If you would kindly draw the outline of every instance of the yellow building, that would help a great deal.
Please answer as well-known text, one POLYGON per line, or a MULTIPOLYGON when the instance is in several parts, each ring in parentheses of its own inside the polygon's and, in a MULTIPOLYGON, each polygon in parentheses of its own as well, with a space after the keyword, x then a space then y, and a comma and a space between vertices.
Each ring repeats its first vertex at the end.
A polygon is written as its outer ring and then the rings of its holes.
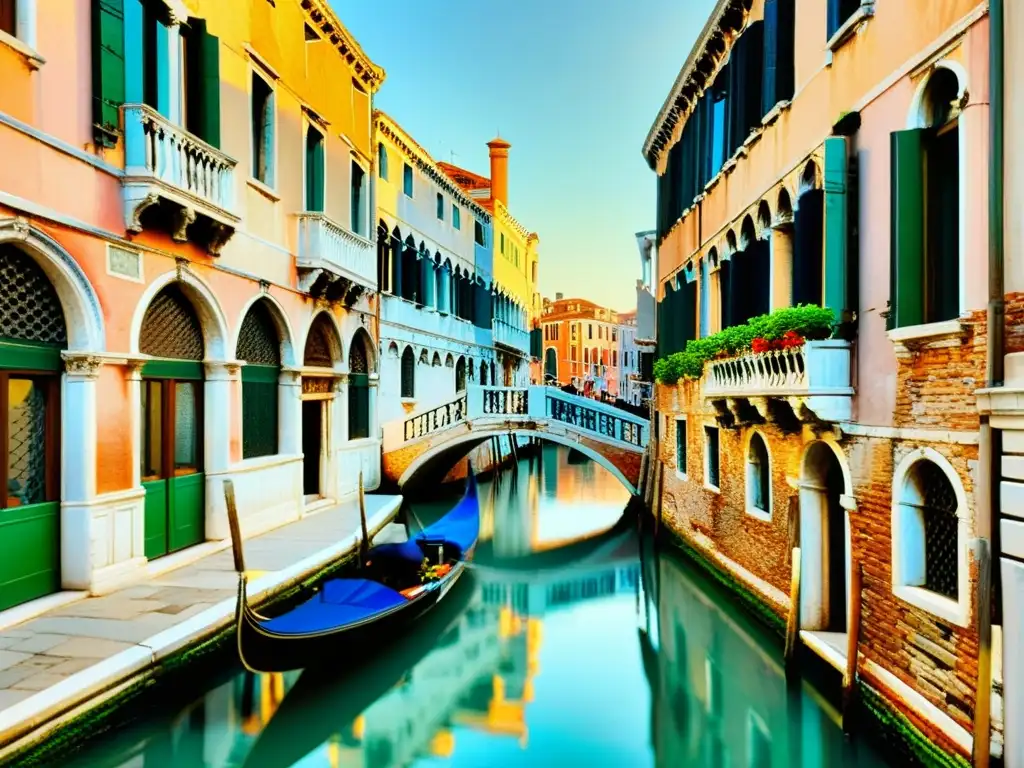
POLYGON ((447 163, 438 163, 439 167, 465 189, 471 197, 493 213, 493 253, 494 297, 493 341, 497 349, 505 386, 522 386, 534 379, 539 366, 530 362, 540 357, 539 321, 540 309, 537 289, 539 236, 522 225, 511 213, 508 206, 508 157, 511 144, 503 139, 497 137, 488 143, 490 163, 490 179, 447 163))

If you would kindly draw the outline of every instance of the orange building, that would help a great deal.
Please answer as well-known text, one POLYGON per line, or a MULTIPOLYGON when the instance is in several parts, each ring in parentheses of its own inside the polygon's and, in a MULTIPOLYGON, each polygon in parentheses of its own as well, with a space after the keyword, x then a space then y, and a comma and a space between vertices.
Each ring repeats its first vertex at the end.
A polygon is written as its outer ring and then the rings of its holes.
POLYGON ((147 562, 210 540, 229 537, 220 481, 233 479, 247 536, 299 517, 355 491, 360 469, 369 488, 378 484, 380 451, 375 412, 377 326, 376 263, 371 216, 371 97, 385 79, 324 0, 69 0, 41 3, 17 1, 14 17, 0 16, 0 147, 0 385, 0 610, 64 589, 103 592, 145 575, 147 562))
POLYGON ((619 393, 619 342, 620 324, 617 312, 583 299, 565 299, 561 293, 557 293, 554 302, 544 298, 541 321, 544 350, 544 381, 562 385, 570 384, 586 394, 596 397, 605 396, 615 398, 619 393))

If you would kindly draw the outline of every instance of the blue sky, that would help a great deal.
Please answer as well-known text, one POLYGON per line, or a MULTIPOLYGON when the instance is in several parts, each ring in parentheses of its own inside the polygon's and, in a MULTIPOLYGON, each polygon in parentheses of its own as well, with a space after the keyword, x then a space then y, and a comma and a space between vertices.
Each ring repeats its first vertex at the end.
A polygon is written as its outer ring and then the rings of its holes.
POLYGON ((581 296, 622 311, 634 308, 639 262, 633 233, 655 226, 655 177, 641 157, 642 143, 695 39, 714 5, 714 0, 404 0, 331 0, 336 12, 373 60, 386 69, 387 79, 374 100, 435 157, 486 175, 489 170, 486 142, 499 133, 512 144, 509 167, 510 210, 526 227, 540 234, 540 286, 543 295, 553 298, 556 291, 581 296))

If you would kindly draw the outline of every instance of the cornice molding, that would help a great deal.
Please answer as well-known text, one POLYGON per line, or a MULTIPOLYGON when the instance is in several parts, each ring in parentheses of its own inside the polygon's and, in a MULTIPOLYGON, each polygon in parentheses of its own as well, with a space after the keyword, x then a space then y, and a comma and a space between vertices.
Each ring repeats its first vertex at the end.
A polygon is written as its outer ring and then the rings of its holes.
POLYGON ((515 232, 521 236, 528 243, 532 240, 539 240, 539 236, 535 233, 531 232, 524 226, 510 213, 505 205, 500 200, 494 199, 495 217, 502 223, 510 227, 515 232))
POLYGON ((371 93, 376 93, 384 82, 386 75, 385 70, 374 63, 340 21, 326 0, 301 0, 301 6, 310 20, 324 37, 331 43, 346 60, 354 72, 358 80, 365 84, 371 93))
POLYGON ((643 156, 653 170, 658 167, 661 154, 675 139, 695 100, 718 70, 718 64, 729 50, 739 31, 743 29, 747 15, 744 0, 718 0, 679 73, 646 138, 643 147, 643 156), (722 50, 712 51, 712 43, 722 50))
POLYGON ((492 215, 476 201, 469 197, 464 189, 439 168, 431 156, 387 114, 377 109, 374 114, 374 119, 377 130, 409 158, 415 161, 419 169, 475 215, 486 223, 491 223, 492 215))

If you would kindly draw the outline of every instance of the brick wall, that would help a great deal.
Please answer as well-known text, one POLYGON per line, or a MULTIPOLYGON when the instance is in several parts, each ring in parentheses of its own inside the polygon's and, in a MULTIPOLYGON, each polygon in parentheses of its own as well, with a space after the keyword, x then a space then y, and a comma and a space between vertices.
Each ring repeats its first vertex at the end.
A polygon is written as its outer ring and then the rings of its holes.
MULTIPOLYGON (((656 387, 660 436, 659 457, 664 464, 662 514, 664 523, 695 546, 706 550, 709 538, 714 549, 786 595, 790 590, 789 500, 797 495, 803 457, 810 444, 825 437, 843 453, 850 475, 856 508, 850 515, 852 560, 863 565, 861 653, 906 683, 967 730, 972 729, 977 666, 977 641, 975 617, 967 628, 953 626, 895 597, 892 586, 892 505, 894 469, 908 452, 926 445, 941 454, 953 466, 973 516, 973 472, 978 446, 901 440, 894 437, 832 436, 830 430, 807 425, 786 431, 771 423, 720 429, 720 491, 705 488, 704 424, 716 425, 713 409, 704 405, 698 381, 656 387), (764 437, 770 455, 772 520, 763 522, 746 510, 746 447, 754 428, 764 437), (680 478, 676 470, 676 416, 688 418, 687 479, 680 478)), ((967 403, 974 410, 973 386, 985 375, 970 352, 985 336, 970 331, 963 346, 922 350, 901 365, 904 387, 916 387, 902 417, 919 428, 971 430, 967 403), (927 401, 926 415, 944 420, 925 424, 911 412, 919 398, 927 401)), ((767 596, 761 584, 746 584, 756 594, 767 596)), ((906 703, 897 701, 893 705, 910 715, 906 703)), ((953 746, 949 739, 940 740, 946 750, 953 746)), ((972 564, 971 591, 975 583, 972 564)))

